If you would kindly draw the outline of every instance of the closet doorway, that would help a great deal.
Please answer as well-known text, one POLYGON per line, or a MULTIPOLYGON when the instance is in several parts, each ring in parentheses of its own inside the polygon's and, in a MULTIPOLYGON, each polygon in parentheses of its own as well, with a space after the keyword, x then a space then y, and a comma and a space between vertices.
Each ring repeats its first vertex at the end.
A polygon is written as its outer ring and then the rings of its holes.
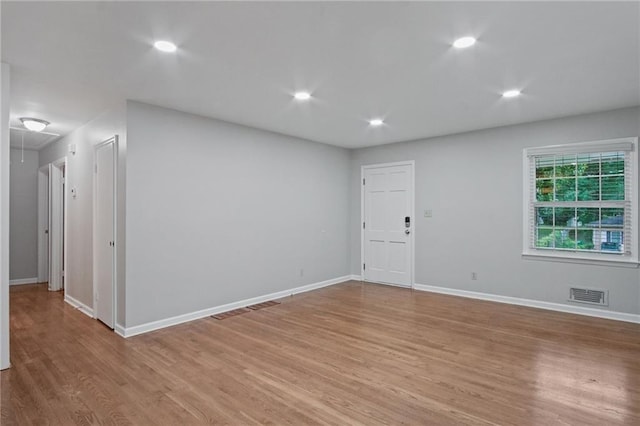
POLYGON ((49 291, 58 291, 65 289, 66 250, 67 222, 66 218, 67 204, 66 175, 67 171, 67 161, 65 156, 39 169, 38 180, 38 282, 47 282, 49 291))

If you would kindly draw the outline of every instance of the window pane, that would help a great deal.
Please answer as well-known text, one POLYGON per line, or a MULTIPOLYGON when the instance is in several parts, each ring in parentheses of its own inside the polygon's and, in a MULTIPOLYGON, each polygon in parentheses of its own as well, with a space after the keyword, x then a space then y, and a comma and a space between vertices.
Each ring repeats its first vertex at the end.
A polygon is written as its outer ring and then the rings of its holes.
POLYGON ((548 157, 540 157, 536 158, 536 178, 549 178, 553 177, 554 156, 548 157))
POLYGON ((578 192, 577 196, 579 201, 599 201, 600 195, 600 177, 582 177, 578 179, 578 192))
POLYGON ((624 208, 603 208, 600 222, 601 228, 614 228, 614 229, 618 228, 622 229, 624 222, 624 208))
POLYGON ((598 228, 600 224, 599 220, 600 210, 599 208, 578 208, 577 213, 578 221, 577 226, 581 228, 598 228))
POLYGON ((599 152, 594 154, 582 154, 578 155, 577 176, 598 176, 600 173, 600 156, 599 152))
POLYGON ((619 174, 624 174, 624 152, 614 152, 612 153, 602 153, 602 175, 619 174))
POLYGON ((576 222, 575 218, 576 214, 576 209, 572 207, 570 208, 555 208, 555 224, 556 228, 572 228, 576 226, 576 222))
POLYGON ((576 187, 575 189, 576 182, 576 178, 565 178, 563 179, 555 179, 556 185, 555 192, 556 190, 555 199, 557 201, 576 201, 576 187))
POLYGON ((573 231, 568 229, 562 230, 557 230, 556 228, 555 235, 555 248, 576 249, 577 247, 576 242, 573 235, 573 231))
POLYGON ((553 179, 536 179, 536 201, 553 201, 553 179))
POLYGON ((537 229, 536 247, 551 248, 555 247, 554 236, 553 229, 545 228, 537 229))
POLYGON ((622 231, 609 231, 602 230, 594 232, 594 242, 596 245, 596 249, 607 252, 616 252, 620 253, 624 251, 623 239, 624 240, 622 231))
POLYGON ((575 154, 570 156, 564 156, 556 157, 556 177, 571 177, 576 176, 576 164, 577 160, 575 154))
POLYGON ((537 207, 536 210, 537 222, 536 222, 538 226, 553 226, 553 208, 549 207, 537 207))
POLYGON ((548 155, 535 158, 536 190, 532 220, 535 225, 534 247, 556 250, 580 250, 604 253, 624 253, 625 207, 625 175, 630 170, 625 170, 625 152, 608 152, 548 155), (540 204, 552 202, 555 207, 541 207, 540 204), (612 206, 604 208, 602 204, 612 206))
POLYGON ((602 200, 624 200, 624 175, 618 176, 602 176, 602 200))
POLYGON ((599 232, 594 230, 584 229, 579 229, 577 232, 577 239, 576 243, 578 249, 585 250, 592 250, 597 249, 593 241, 594 236, 594 232, 599 232))

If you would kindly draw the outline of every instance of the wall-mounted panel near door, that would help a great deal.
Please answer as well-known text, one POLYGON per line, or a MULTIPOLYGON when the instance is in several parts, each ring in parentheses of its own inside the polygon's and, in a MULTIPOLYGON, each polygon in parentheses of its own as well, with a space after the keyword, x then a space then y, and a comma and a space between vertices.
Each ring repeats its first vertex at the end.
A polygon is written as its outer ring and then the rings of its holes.
POLYGON ((95 151, 94 184, 94 255, 94 312, 97 319, 113 329, 114 327, 116 291, 115 280, 117 267, 116 262, 116 199, 115 195, 116 183, 116 174, 117 148, 118 138, 114 137, 96 146, 95 151))
POLYGON ((414 161, 362 166, 362 192, 361 196, 362 216, 362 276, 364 280, 401 286, 411 287, 413 283, 414 259, 414 242, 413 238, 414 222, 414 161))

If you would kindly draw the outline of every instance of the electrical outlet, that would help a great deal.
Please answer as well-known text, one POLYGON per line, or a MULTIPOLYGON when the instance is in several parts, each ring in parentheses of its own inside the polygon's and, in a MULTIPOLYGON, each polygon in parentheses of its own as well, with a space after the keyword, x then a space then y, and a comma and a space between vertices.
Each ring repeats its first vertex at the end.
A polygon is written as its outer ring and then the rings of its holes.
POLYGON ((471 280, 475 280, 479 279, 477 277, 477 273, 475 272, 471 272, 471 280))

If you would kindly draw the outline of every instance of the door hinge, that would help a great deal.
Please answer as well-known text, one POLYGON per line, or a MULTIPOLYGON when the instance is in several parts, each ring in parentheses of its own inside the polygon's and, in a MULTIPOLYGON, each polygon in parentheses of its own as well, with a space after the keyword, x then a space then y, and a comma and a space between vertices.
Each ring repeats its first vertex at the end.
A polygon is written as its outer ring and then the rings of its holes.
POLYGON ((365 221, 364 223, 363 221, 363 229, 365 229, 366 225, 365 221))
POLYGON ((366 181, 365 177, 364 179, 363 177, 363 185, 365 185, 366 181))
POLYGON ((366 270, 366 265, 367 264, 363 263, 363 270, 366 270))

